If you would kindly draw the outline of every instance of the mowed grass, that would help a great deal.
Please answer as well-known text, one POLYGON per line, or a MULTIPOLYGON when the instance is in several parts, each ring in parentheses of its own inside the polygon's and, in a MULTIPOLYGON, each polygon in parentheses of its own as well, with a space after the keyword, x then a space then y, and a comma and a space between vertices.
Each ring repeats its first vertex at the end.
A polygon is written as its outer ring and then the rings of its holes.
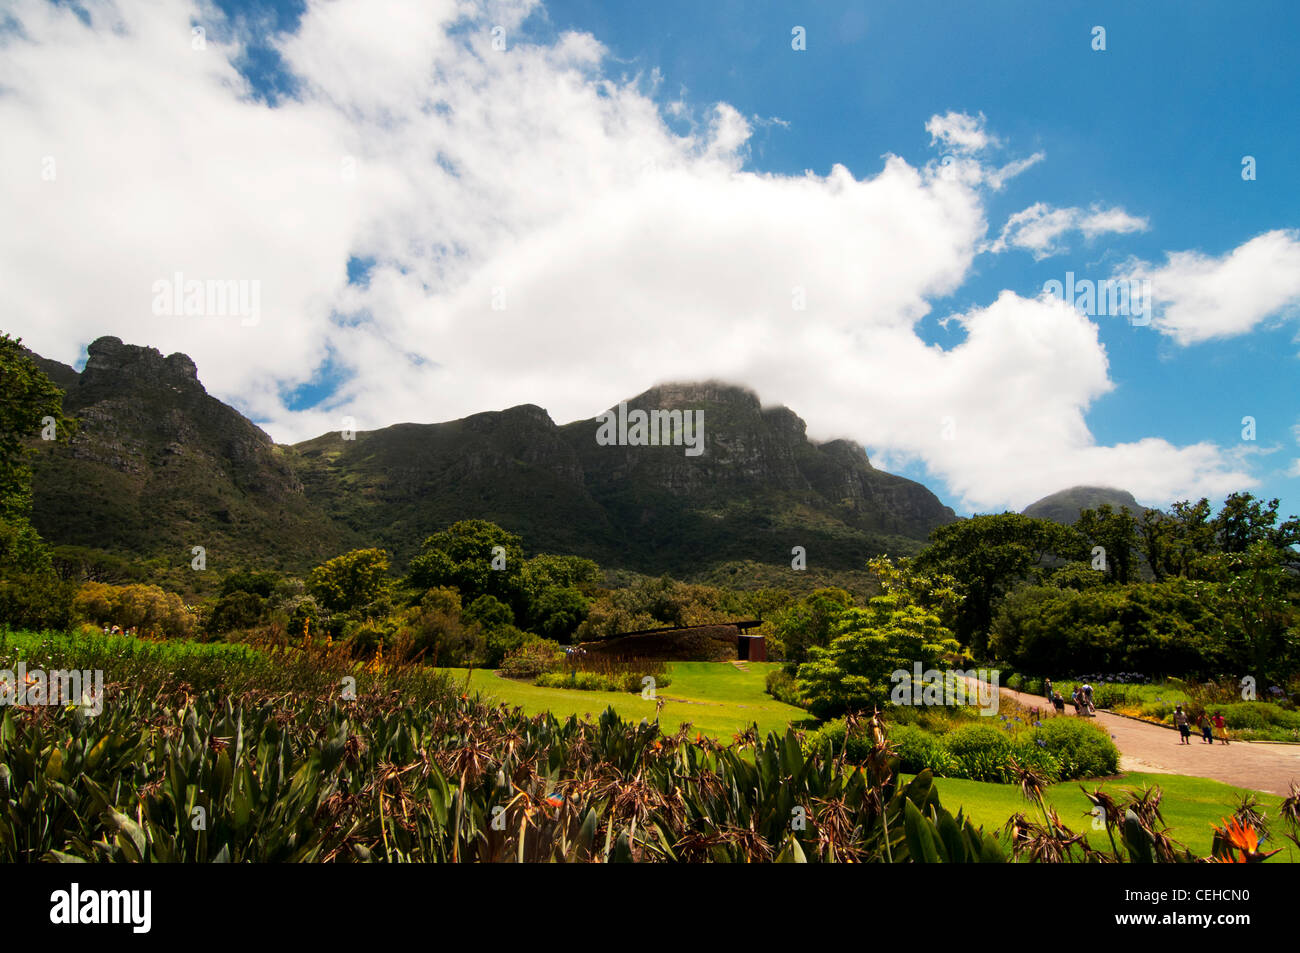
MULTIPOLYGON (((1068 828, 1087 835, 1094 848, 1110 850, 1107 832, 1092 830, 1091 804, 1084 796, 1081 785, 1090 791, 1100 787, 1116 799, 1127 790, 1138 791, 1155 784, 1164 792, 1160 807, 1171 837, 1200 856, 1207 856, 1212 849, 1213 827, 1232 815, 1244 790, 1213 780, 1174 774, 1129 773, 1115 779, 1064 782, 1049 786, 1047 798, 1068 828)), ((954 814, 959 806, 973 822, 991 832, 1002 827, 1011 816, 1020 811, 1039 824, 1044 820, 1036 807, 1023 799, 1017 786, 948 778, 936 779, 941 803, 954 814)), ((1269 862, 1300 862, 1300 850, 1282 834, 1288 828, 1279 815, 1281 797, 1257 791, 1261 810, 1267 815, 1273 833, 1262 846, 1265 850, 1284 849, 1269 862)))
MULTIPOLYGON (((674 731, 681 722, 689 722, 702 734, 727 742, 754 722, 763 736, 771 730, 783 734, 789 724, 808 729, 816 725, 806 711, 776 701, 764 691, 766 674, 778 663, 748 663, 745 671, 729 663, 670 663, 671 683, 657 693, 666 702, 660 718, 665 731, 674 731)), ((1157 784, 1164 793, 1160 806, 1171 836, 1201 857, 1210 854, 1213 825, 1232 815, 1244 790, 1213 780, 1174 774, 1129 773, 1114 779, 1064 782, 1050 786, 1046 797, 1068 827, 1085 834, 1097 849, 1110 849, 1106 832, 1092 830, 1090 806, 1081 789, 1101 787, 1116 798, 1126 791, 1157 784)), ((655 703, 636 694, 541 688, 522 681, 500 678, 491 670, 444 669, 460 683, 485 697, 538 714, 549 710, 559 718, 597 716, 608 706, 625 719, 636 721, 655 718, 655 703)), ((1017 786, 942 777, 936 781, 942 803, 955 813, 959 806, 975 824, 996 832, 1016 813, 1023 812, 1041 824, 1037 809, 1024 800, 1017 786)), ((1279 816, 1281 797, 1257 791, 1260 805, 1276 832, 1264 843, 1264 849, 1284 848, 1271 862, 1300 862, 1300 850, 1281 834, 1287 828, 1279 816)))
MULTIPOLYGON (((727 742, 754 723, 762 736, 771 730, 783 734, 791 723, 808 728, 814 723, 806 711, 779 702, 765 692, 765 677, 778 663, 745 663, 745 670, 729 663, 684 662, 668 664, 671 683, 656 693, 665 703, 659 715, 661 725, 666 732, 674 732, 681 723, 688 722, 700 733, 727 742)), ((529 715, 549 711, 562 719, 571 715, 596 717, 609 706, 625 719, 638 723, 642 718, 653 721, 656 715, 656 701, 641 698, 637 693, 601 692, 539 687, 522 681, 498 677, 492 670, 451 668, 443 670, 462 686, 469 675, 468 689, 485 698, 520 707, 529 715)))

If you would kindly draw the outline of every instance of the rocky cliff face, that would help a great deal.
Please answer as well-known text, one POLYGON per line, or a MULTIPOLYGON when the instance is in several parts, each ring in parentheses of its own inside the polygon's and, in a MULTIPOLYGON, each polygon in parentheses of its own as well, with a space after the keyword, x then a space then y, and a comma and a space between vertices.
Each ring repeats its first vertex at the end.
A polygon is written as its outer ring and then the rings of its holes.
POLYGON ((461 518, 488 518, 522 535, 531 550, 584 554, 612 566, 691 577, 712 565, 741 559, 788 566, 791 546, 802 545, 820 565, 857 569, 874 553, 915 549, 934 527, 953 520, 953 513, 920 484, 873 469, 863 449, 847 441, 809 443, 804 421, 785 407, 763 408, 753 392, 718 382, 661 385, 627 401, 628 410, 703 411, 703 453, 688 456, 684 446, 600 445, 594 419, 557 426, 542 407, 525 405, 439 424, 400 424, 346 438, 337 431, 291 447, 280 447, 245 417, 206 393, 188 356, 127 345, 112 337, 94 341, 83 373, 55 364, 67 393, 66 408, 83 422, 71 446, 41 447, 37 464, 35 522, 49 540, 174 557, 187 563, 191 545, 204 545, 245 561, 270 560, 297 569, 356 545, 384 545, 404 564, 428 535, 461 518))
POLYGON ((128 345, 113 337, 103 337, 90 344, 85 369, 73 380, 64 377, 65 410, 80 420, 80 430, 68 445, 40 445, 35 467, 33 523, 50 541, 168 556, 188 566, 191 547, 200 545, 214 553, 271 552, 292 559, 300 547, 305 554, 328 555, 342 540, 313 509, 287 454, 244 416, 206 393, 198 378, 195 364, 184 354, 163 355, 155 349, 128 345))

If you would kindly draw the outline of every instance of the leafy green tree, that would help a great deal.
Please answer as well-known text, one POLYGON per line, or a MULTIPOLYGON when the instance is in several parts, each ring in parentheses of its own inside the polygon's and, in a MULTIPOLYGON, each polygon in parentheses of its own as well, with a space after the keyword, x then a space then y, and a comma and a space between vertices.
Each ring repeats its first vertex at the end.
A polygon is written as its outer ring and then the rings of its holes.
POLYGON ((279 578, 276 573, 267 571, 239 570, 229 574, 223 579, 221 589, 222 597, 237 592, 251 593, 263 598, 267 598, 271 596, 279 582, 279 578))
POLYGON ((916 568, 922 572, 941 573, 952 577, 963 600, 952 612, 950 625, 959 640, 977 654, 983 651, 997 602, 1016 585, 1029 579, 1032 574, 1045 575, 1057 562, 1083 559, 1087 551, 1082 538, 1074 529, 1050 521, 1008 512, 994 515, 979 515, 937 528, 931 535, 931 542, 916 559, 916 568))
POLYGON ((1210 521, 1212 509, 1208 499, 1203 498, 1195 503, 1188 501, 1174 502, 1166 515, 1154 510, 1147 510, 1140 527, 1142 553, 1157 582, 1167 576, 1194 577, 1197 562, 1215 552, 1215 533, 1210 521))
POLYGON ((883 593, 871 599, 865 608, 845 607, 833 627, 831 641, 827 647, 811 646, 808 651, 809 660, 798 668, 798 688, 811 713, 822 719, 853 711, 865 711, 885 705, 893 685, 892 674, 899 669, 911 672, 918 661, 923 670, 962 658, 962 648, 940 618, 940 612, 959 598, 945 577, 934 578, 915 573, 906 559, 894 564, 887 560, 874 560, 870 566, 881 580, 883 593))
POLYGON ((1111 581, 1124 584, 1136 578, 1135 557, 1139 550, 1137 523, 1127 507, 1121 507, 1120 513, 1115 512, 1111 504, 1103 504, 1096 509, 1084 509, 1073 525, 1089 547, 1101 546, 1104 550, 1106 571, 1111 581))
POLYGON ((1219 511, 1210 522, 1219 551, 1228 554, 1244 554, 1255 544, 1261 542, 1272 543, 1278 514, 1279 499, 1266 502, 1255 499, 1253 494, 1237 492, 1228 496, 1219 511))
POLYGON ((843 588, 822 588, 811 593, 779 615, 775 627, 777 640, 783 648, 788 670, 793 672, 799 665, 808 660, 809 648, 824 647, 829 644, 833 628, 843 614, 853 603, 853 596, 843 588))
POLYGON ((418 589, 452 585, 467 599, 472 600, 485 593, 513 606, 517 604, 521 592, 525 559, 520 538, 488 520, 473 519, 458 522, 426 539, 419 554, 410 563, 408 582, 418 589))
POLYGON ((0 521, 23 521, 29 516, 31 504, 31 472, 29 442, 42 434, 45 418, 52 418, 56 440, 69 439, 75 423, 62 412, 63 392, 39 368, 24 351, 20 340, 0 331, 0 521))
POLYGON ((514 625, 514 614, 511 608, 493 596, 484 594, 473 600, 464 611, 463 616, 466 621, 476 622, 489 631, 506 626, 514 625))
POLYGON ((238 629, 249 628, 258 624, 262 619, 265 608, 265 602, 263 598, 252 592, 244 590, 235 590, 222 596, 213 607, 208 623, 208 630, 213 633, 223 633, 238 629))
POLYGON ((602 576, 599 565, 593 560, 576 556, 548 554, 539 554, 525 562, 523 569, 523 585, 530 598, 535 598, 548 589, 559 588, 577 588, 584 591, 588 591, 600 584, 602 576))
POLYGON ((329 610, 345 612, 363 608, 373 603, 388 591, 389 583, 388 577, 389 559, 387 551, 372 548, 355 550, 332 559, 312 570, 308 582, 308 589, 320 605, 329 610))
POLYGON ((994 658, 1027 672, 1059 678, 1090 672, 1134 672, 1154 676, 1209 678, 1241 672, 1247 653, 1239 629, 1221 622, 1225 611, 1219 584, 1170 576, 1162 581, 1096 585, 1079 588, 1058 585, 1060 574, 1052 578, 1051 585, 1022 587, 1009 594, 998 607, 988 648, 994 658))
POLYGON ((1286 677, 1295 669, 1300 651, 1300 613, 1296 606, 1297 581, 1295 575, 1285 564, 1284 557, 1267 538, 1256 537, 1245 552, 1224 552, 1210 559, 1212 570, 1219 579, 1222 602, 1226 610, 1224 622, 1234 624, 1243 635, 1250 648, 1251 673, 1259 680, 1273 676, 1286 677))
POLYGON ((577 587, 556 587, 545 590, 532 607, 533 628, 539 634, 559 642, 567 642, 580 625, 587 617, 590 605, 586 596, 577 587))
POLYGON ((47 548, 29 523, 32 470, 29 462, 30 442, 42 434, 45 420, 53 422, 55 439, 67 440, 75 423, 62 414, 62 392, 23 351, 20 340, 0 332, 0 621, 12 625, 40 629, 63 629, 72 623, 74 586, 57 575, 47 548))

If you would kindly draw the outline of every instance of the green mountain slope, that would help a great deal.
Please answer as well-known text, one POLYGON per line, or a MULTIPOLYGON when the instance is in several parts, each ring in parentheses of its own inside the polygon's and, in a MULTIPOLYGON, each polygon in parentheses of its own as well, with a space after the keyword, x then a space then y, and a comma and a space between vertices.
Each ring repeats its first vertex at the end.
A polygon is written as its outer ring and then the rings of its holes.
POLYGON ((353 546, 383 545, 402 567, 426 536, 459 519, 488 518, 523 536, 530 550, 585 554, 612 568, 701 579, 723 566, 764 565, 789 572, 792 547, 804 546, 810 570, 859 570, 872 554, 915 552, 934 527, 953 520, 953 513, 922 485, 872 468, 863 449, 843 440, 818 445, 807 440, 804 422, 787 408, 763 408, 753 392, 716 382, 659 386, 627 402, 629 408, 704 412, 704 453, 689 457, 682 446, 601 446, 595 419, 557 426, 540 406, 526 405, 437 424, 399 424, 347 438, 335 431, 290 447, 276 445, 254 424, 204 391, 190 358, 102 338, 92 344, 83 373, 49 361, 43 365, 67 392, 67 409, 81 419, 81 433, 67 446, 37 445, 34 522, 47 540, 158 557, 187 566, 191 546, 202 545, 225 565, 258 561, 297 571, 353 546))

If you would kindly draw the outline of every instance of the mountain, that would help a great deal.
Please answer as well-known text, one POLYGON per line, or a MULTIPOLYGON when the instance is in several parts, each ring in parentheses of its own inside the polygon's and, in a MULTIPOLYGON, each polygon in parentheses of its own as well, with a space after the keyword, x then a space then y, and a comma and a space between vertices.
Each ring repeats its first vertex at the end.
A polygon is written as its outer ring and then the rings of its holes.
POLYGON ((1065 524, 1073 524, 1084 509, 1095 509, 1104 504, 1110 504, 1116 512, 1126 506, 1136 517, 1146 510, 1128 491, 1112 488, 1089 486, 1075 486, 1049 495, 1029 505, 1022 511, 1023 515, 1050 520, 1065 524))
POLYGON ((49 541, 157 556, 187 566, 192 545, 203 545, 227 565, 258 561, 297 571, 354 546, 383 545, 404 566, 426 536, 459 519, 487 518, 523 536, 528 550, 586 554, 607 567, 696 578, 729 563, 789 568, 793 546, 804 546, 810 569, 860 570, 872 554, 916 552, 932 529, 956 517, 923 485, 873 468, 862 448, 848 441, 811 442, 802 419, 785 407, 763 407, 754 392, 719 382, 663 384, 625 402, 625 411, 703 413, 701 452, 693 456, 688 446, 601 445, 595 418, 558 426, 541 406, 524 405, 435 424, 404 423, 356 434, 329 433, 292 446, 280 446, 244 416, 206 393, 188 356, 132 346, 110 337, 93 342, 83 372, 46 360, 41 365, 66 392, 65 408, 82 422, 70 445, 36 444, 33 523, 49 541))
POLYGON ((232 555, 250 553, 286 566, 330 557, 346 546, 347 538, 306 496, 290 455, 243 415, 205 392, 191 358, 177 352, 164 358, 156 349, 126 345, 113 336, 93 341, 82 373, 56 363, 50 376, 65 390, 64 411, 80 419, 79 431, 68 444, 35 443, 33 524, 49 542, 161 557, 186 567, 194 546, 203 546, 210 562, 229 565, 232 555))

